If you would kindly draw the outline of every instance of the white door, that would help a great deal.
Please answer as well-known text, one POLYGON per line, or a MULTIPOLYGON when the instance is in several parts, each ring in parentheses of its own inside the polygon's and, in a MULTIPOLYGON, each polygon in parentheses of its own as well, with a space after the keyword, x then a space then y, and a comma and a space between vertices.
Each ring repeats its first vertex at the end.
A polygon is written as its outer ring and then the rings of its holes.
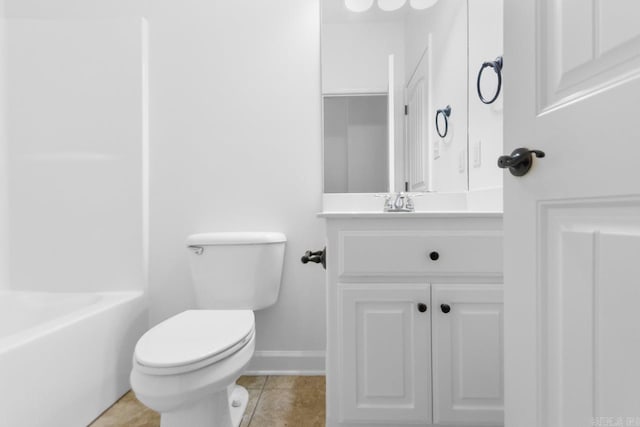
POLYGON ((396 424, 407 423, 429 424, 431 419, 430 356, 430 306, 428 285, 389 284, 376 283, 359 285, 341 285, 338 292, 339 304, 339 329, 343 334, 340 339, 341 371, 339 377, 341 388, 340 407, 340 421, 352 421, 396 424))
POLYGON ((503 405, 504 401, 503 374, 503 294, 501 285, 461 285, 446 284, 432 286, 433 396, 433 424, 480 425, 502 426, 504 421, 503 405))
POLYGON ((528 174, 519 178, 505 173, 505 349, 506 425, 512 427, 640 426, 640 154, 640 0, 514 0, 505 2, 505 94, 504 105, 506 153, 518 147, 543 150, 547 157, 536 160, 528 174))
POLYGON ((409 184, 409 191, 431 191, 432 175, 431 159, 429 138, 431 134, 429 116, 430 118, 429 97, 430 90, 429 83, 429 46, 423 54, 406 87, 405 134, 406 141, 405 146, 405 162, 406 180, 409 184))

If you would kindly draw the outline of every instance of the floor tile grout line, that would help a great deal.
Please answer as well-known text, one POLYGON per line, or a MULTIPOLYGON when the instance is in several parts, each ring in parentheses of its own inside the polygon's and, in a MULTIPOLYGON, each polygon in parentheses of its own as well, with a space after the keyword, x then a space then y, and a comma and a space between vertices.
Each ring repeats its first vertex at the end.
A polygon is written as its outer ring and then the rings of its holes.
POLYGON ((248 421, 247 427, 251 427, 252 421, 253 423, 253 418, 260 402, 266 383, 268 379, 268 375, 267 377, 266 375, 265 380, 260 389, 256 403, 253 409, 249 418, 249 423, 248 421))

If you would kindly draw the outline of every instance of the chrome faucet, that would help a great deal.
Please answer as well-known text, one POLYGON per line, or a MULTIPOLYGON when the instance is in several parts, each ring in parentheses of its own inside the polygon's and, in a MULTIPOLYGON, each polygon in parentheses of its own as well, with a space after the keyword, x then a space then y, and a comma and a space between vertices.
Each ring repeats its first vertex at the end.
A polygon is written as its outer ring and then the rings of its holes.
POLYGON ((385 197, 384 208, 384 212, 414 212, 415 208, 412 197, 416 197, 408 193, 404 192, 399 192, 395 194, 380 194, 375 197, 385 197))

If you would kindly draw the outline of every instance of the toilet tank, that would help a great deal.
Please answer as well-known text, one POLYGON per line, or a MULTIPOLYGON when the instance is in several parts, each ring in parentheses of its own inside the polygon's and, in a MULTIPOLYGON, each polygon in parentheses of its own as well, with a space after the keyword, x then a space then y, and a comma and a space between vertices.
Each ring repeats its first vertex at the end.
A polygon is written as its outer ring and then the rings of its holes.
POLYGON ((186 241, 193 285, 195 289, 197 309, 245 309, 258 310, 272 305, 277 301, 282 277, 286 236, 277 232, 221 232, 189 235, 186 241))

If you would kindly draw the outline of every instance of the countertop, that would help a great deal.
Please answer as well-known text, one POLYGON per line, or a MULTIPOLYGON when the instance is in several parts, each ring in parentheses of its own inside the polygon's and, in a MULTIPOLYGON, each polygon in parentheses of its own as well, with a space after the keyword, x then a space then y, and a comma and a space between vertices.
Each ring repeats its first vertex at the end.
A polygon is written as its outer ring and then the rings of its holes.
POLYGON ((318 217, 330 219, 332 218, 339 219, 343 218, 346 219, 350 218, 357 219, 392 219, 405 218, 409 219, 426 218, 502 218, 503 212, 481 211, 428 211, 406 212, 398 212, 354 211, 325 211, 317 214, 318 217))

